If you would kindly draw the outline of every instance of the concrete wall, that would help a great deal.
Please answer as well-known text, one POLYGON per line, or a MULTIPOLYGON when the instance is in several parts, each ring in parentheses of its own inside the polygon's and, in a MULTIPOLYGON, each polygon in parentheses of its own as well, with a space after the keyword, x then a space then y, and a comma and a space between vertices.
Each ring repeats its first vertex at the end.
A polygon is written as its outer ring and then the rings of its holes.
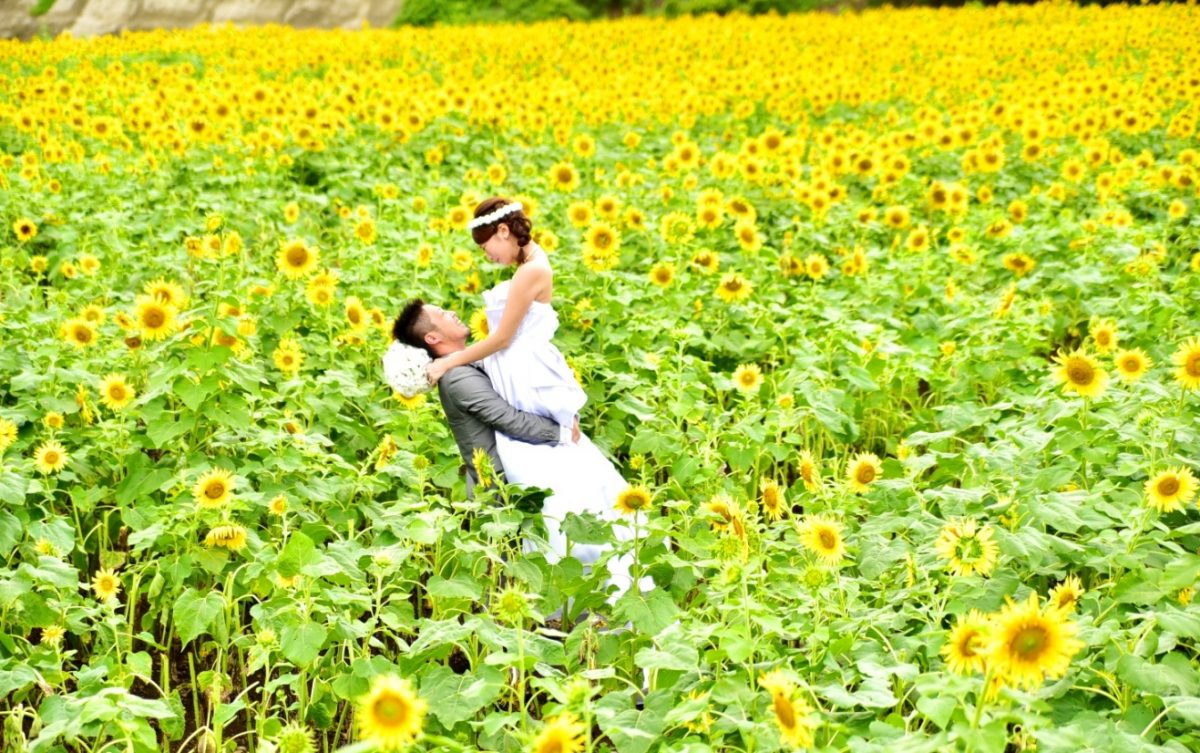
POLYGON ((0 38, 16 37, 27 38, 46 30, 53 36, 66 29, 78 37, 114 33, 125 30, 190 27, 203 22, 245 24, 281 23, 299 27, 357 28, 365 21, 376 27, 389 25, 400 9, 402 0, 56 0, 50 12, 35 18, 28 13, 36 4, 36 0, 0 0, 0 38))

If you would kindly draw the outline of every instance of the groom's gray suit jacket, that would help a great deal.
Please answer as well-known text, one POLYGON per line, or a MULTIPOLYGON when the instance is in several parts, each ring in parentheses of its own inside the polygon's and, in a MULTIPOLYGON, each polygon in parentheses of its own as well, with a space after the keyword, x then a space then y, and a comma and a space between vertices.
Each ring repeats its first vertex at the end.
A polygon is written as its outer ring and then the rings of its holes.
POLYGON ((489 379, 479 366, 468 365, 454 368, 445 373, 438 383, 439 397, 449 424, 466 465, 467 476, 466 483, 468 497, 472 497, 474 487, 478 481, 472 458, 475 447, 482 448, 488 453, 496 470, 502 473, 503 468, 496 450, 495 432, 498 431, 511 437, 534 444, 554 444, 560 442, 562 431, 558 423, 549 418, 515 409, 495 392, 489 379))

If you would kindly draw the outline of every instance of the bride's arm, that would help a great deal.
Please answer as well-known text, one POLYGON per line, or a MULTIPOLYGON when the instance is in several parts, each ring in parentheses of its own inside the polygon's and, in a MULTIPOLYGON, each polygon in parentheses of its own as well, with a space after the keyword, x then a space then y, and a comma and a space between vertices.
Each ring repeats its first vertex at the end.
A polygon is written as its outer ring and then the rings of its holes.
POLYGON ((522 265, 514 274, 503 314, 495 331, 490 333, 487 338, 460 351, 437 359, 429 365, 428 372, 431 383, 436 383, 446 371, 452 368, 473 363, 507 347, 510 343, 533 301, 551 282, 551 271, 545 266, 522 265))

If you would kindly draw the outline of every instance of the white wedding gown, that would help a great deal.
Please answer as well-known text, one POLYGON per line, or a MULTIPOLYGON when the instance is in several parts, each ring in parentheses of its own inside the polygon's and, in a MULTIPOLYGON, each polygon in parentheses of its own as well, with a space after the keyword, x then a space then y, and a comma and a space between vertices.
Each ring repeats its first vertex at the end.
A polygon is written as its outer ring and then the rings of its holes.
MULTIPOLYGON (((496 432, 497 450, 508 482, 547 488, 554 492, 544 500, 543 513, 551 551, 545 554, 552 564, 567 554, 567 540, 559 526, 568 512, 591 512, 602 520, 619 521, 622 515, 614 508, 617 497, 628 485, 622 476, 585 434, 575 444, 533 445, 496 432)), ((558 327, 558 317, 551 304, 534 301, 508 347, 484 359, 480 363, 498 394, 517 409, 546 416, 563 426, 570 426, 587 398, 563 356, 551 340, 558 327)), ((510 281, 505 281, 483 293, 489 329, 496 331, 507 301, 510 281)), ((610 582, 619 586, 611 601, 626 591, 633 581, 629 573, 632 555, 609 558, 610 582)), ((586 565, 596 562, 608 546, 571 544, 570 554, 586 565)), ((628 525, 616 525, 612 528, 619 541, 633 537, 628 525)), ((642 591, 653 586, 652 578, 642 578, 642 591)))

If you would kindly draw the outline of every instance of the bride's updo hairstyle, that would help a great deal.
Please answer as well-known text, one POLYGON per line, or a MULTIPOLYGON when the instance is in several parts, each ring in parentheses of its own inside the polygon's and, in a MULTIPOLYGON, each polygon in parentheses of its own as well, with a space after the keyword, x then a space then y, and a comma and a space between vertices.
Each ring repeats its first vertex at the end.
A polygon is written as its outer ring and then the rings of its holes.
MULTIPOLYGON (((520 250, 517 259, 518 264, 525 262, 525 248, 531 241, 532 223, 522 210, 516 210, 493 222, 476 227, 471 230, 473 239, 477 245, 481 246, 493 237, 501 224, 507 225, 511 233, 514 237, 520 250)), ((502 197, 491 197, 480 203, 474 211, 474 217, 478 218, 491 213, 505 205, 513 203, 513 200, 502 197)))

